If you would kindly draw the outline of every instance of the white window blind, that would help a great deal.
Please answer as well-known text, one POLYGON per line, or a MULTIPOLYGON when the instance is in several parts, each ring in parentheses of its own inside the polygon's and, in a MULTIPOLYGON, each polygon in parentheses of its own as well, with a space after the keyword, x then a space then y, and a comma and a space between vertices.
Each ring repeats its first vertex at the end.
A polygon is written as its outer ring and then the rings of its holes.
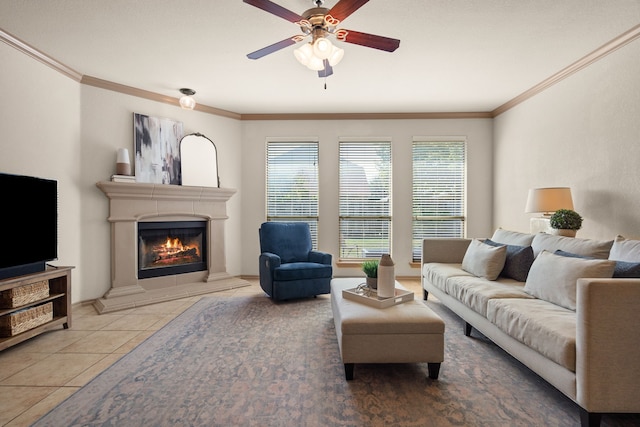
POLYGON ((289 222, 300 221, 309 223, 314 248, 317 248, 318 208, 319 202, 318 191, 318 141, 267 141, 266 188, 266 201, 267 221, 274 221, 289 222))
POLYGON ((356 141, 340 140, 339 145, 339 159, 340 175, 339 204, 340 260, 355 260, 367 258, 378 258, 384 253, 390 253, 391 207, 391 141, 356 141))
POLYGON ((464 237, 466 181, 466 144, 464 140, 448 141, 427 141, 414 139, 413 146, 413 219, 412 230, 413 261, 420 262, 422 239, 428 237, 464 237))

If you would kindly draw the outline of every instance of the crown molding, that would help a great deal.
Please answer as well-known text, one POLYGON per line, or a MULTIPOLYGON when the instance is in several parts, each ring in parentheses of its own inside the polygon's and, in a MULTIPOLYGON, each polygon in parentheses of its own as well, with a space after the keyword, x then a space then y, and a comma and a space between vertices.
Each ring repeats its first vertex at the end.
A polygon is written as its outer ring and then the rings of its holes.
POLYGON ((1 29, 0 30, 0 41, 5 43, 21 52, 42 63, 61 73, 77 82, 81 82, 82 74, 60 62, 36 49, 25 42, 1 29))
POLYGON ((240 119, 244 121, 251 120, 353 120, 383 120, 387 119, 391 120, 410 119, 457 119, 480 118, 492 118, 492 112, 421 112, 416 113, 406 112, 404 113, 294 113, 288 114, 284 113, 280 114, 242 114, 240 119))
POLYGON ((538 94, 571 75, 583 69, 613 52, 639 38, 640 38, 640 24, 633 27, 629 30, 608 42, 567 67, 526 91, 498 107, 491 112, 492 117, 495 117, 538 94))

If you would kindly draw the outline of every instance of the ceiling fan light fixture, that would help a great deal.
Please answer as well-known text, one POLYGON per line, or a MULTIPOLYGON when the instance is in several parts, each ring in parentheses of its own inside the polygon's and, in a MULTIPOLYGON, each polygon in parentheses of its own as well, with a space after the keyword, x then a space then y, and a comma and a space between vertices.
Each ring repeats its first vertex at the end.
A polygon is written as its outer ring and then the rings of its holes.
POLYGON ((324 37, 319 37, 314 41, 313 46, 313 50, 316 56, 322 59, 328 59, 332 52, 333 45, 330 40, 324 37))
POLYGON ((195 94, 195 91, 191 89, 185 88, 181 88, 179 91, 184 95, 179 99, 179 103, 180 105, 183 109, 192 110, 195 108, 196 104, 195 100, 191 96, 195 94))
POLYGON ((322 70, 325 68, 324 64, 323 59, 320 58, 314 55, 310 59, 306 66, 311 70, 317 71, 322 70))
POLYGON ((344 55, 344 49, 334 46, 333 47, 331 54, 328 59, 329 63, 332 67, 335 66, 343 59, 344 55))
POLYGON ((294 55, 301 64, 306 66, 309 62, 313 56, 313 49, 310 43, 306 43, 298 48, 294 50, 294 55))

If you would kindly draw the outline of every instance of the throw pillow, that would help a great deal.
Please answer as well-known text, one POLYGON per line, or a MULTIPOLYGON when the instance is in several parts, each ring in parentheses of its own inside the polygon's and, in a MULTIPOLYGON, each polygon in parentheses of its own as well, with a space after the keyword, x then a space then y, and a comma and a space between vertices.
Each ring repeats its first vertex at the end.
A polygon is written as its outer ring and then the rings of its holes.
POLYGON ((640 263, 636 263, 623 261, 616 261, 616 264, 613 275, 613 278, 640 278, 640 263))
POLYGON ((528 275, 524 289, 528 293, 535 297, 564 307, 572 310, 576 310, 576 286, 578 278, 611 278, 615 267, 615 262, 608 260, 576 258, 557 255, 543 250, 534 261, 528 275))
POLYGON ((534 234, 511 231, 500 228, 498 228, 494 233, 490 240, 500 243, 508 245, 526 246, 530 246, 532 242, 535 235, 534 234))
MULTIPOLYGON (((640 278, 640 263, 629 262, 623 261, 615 261, 616 263, 613 274, 612 278, 640 278)), ((558 250, 553 253, 562 256, 579 258, 596 259, 581 255, 575 254, 560 250, 558 250)))
POLYGON ((615 239, 612 246, 609 258, 610 259, 618 261, 633 262, 640 262, 640 240, 632 240, 626 239, 619 234, 615 239))
POLYGON ((478 277, 482 277, 491 280, 496 280, 504 266, 506 258, 506 246, 496 247, 488 245, 477 239, 473 239, 470 243, 464 256, 462 263, 462 269, 478 277))
MULTIPOLYGON (((525 282, 534 259, 533 250, 531 246, 506 245, 506 258, 504 267, 500 274, 502 276, 514 279, 521 282, 525 282)), ((487 239, 483 242, 493 246, 503 246, 503 244, 487 239)))
POLYGON ((574 238, 547 234, 545 233, 537 233, 532 242, 533 251, 535 256, 546 250, 552 253, 559 249, 576 254, 584 255, 600 259, 608 260, 613 241, 603 241, 579 238, 574 238))

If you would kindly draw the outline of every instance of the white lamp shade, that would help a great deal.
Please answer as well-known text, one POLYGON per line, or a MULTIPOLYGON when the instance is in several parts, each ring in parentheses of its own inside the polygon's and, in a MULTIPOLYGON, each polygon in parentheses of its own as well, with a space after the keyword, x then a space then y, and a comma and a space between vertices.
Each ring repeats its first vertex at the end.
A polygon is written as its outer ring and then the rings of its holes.
POLYGON ((181 97, 179 101, 180 105, 183 109, 193 110, 196 104, 195 100, 192 97, 184 95, 186 96, 181 97))
POLYGON ((309 69, 316 71, 322 70, 325 68, 324 65, 323 59, 320 58, 314 55, 310 59, 308 63, 306 64, 309 69))
POLYGON ((306 66, 310 60, 313 56, 313 49, 310 43, 306 43, 294 50, 294 55, 301 64, 306 66))
POLYGON ((552 188, 544 188, 530 189, 528 195, 525 211, 527 213, 549 213, 554 212, 560 209, 573 209, 573 205, 570 187, 554 187, 552 188))
POLYGON ((318 37, 315 41, 313 45, 314 54, 321 59, 328 59, 332 52, 333 44, 327 39, 323 37, 318 37))
POLYGON ((333 45, 333 49, 331 54, 329 58, 328 59, 331 66, 335 66, 343 59, 344 55, 344 50, 333 45))

